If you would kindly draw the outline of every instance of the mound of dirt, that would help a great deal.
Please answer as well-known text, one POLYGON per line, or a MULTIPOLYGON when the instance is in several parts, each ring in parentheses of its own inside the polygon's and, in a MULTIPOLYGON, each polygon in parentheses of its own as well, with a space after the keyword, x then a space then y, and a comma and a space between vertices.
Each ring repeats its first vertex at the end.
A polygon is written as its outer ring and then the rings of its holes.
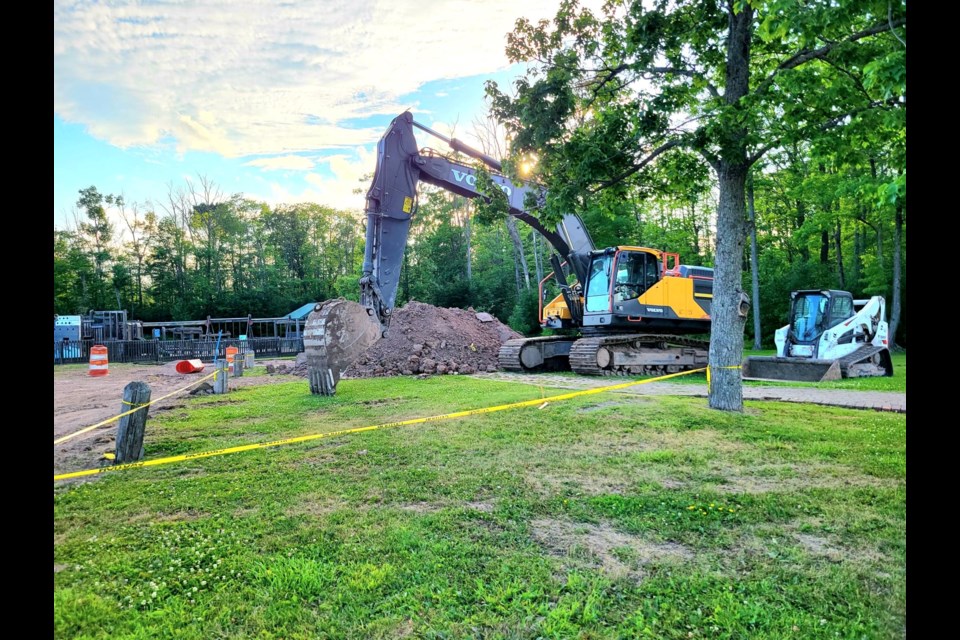
POLYGON ((413 301, 394 312, 388 336, 371 347, 360 359, 344 372, 344 377, 366 377, 423 374, 471 374, 480 371, 497 371, 497 354, 503 341, 522 336, 489 314, 455 308, 441 308, 413 301))

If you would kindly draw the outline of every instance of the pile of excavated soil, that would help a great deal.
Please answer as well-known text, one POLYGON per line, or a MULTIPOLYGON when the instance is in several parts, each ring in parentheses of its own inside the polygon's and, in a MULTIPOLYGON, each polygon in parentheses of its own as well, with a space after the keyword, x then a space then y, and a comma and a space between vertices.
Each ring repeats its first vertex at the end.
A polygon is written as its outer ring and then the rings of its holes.
MULTIPOLYGON (((473 309, 441 308, 419 302, 413 301, 394 312, 387 338, 382 339, 365 352, 357 361, 342 374, 346 378, 357 378, 400 375, 471 374, 479 372, 493 372, 498 370, 498 353, 501 345, 508 340, 522 336, 487 313, 477 313, 473 309)), ((293 364, 267 364, 268 374, 291 374, 305 377, 309 375, 305 354, 301 353, 293 364)))
POLYGON ((387 338, 382 339, 370 348, 344 373, 344 377, 364 377, 425 374, 471 374, 480 371, 496 371, 498 366, 497 356, 503 341, 522 336, 489 314, 455 308, 441 308, 413 301, 394 312, 387 338))

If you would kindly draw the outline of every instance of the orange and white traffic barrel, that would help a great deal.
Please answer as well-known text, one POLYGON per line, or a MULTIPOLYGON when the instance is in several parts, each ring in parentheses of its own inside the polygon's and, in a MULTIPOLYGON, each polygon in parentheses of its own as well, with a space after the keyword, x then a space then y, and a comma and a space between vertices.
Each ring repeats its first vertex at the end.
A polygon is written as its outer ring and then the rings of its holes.
POLYGON ((235 373, 234 364, 236 357, 239 352, 238 348, 234 346, 228 346, 226 349, 226 358, 228 365, 229 372, 232 376, 235 373))
POLYGON ((190 360, 184 360, 177 362, 176 367, 175 366, 177 372, 182 374, 202 372, 205 365, 200 359, 192 359, 190 360))
POLYGON ((90 348, 89 369, 89 376, 104 376, 108 375, 109 364, 108 361, 108 350, 106 346, 100 345, 95 345, 90 348))

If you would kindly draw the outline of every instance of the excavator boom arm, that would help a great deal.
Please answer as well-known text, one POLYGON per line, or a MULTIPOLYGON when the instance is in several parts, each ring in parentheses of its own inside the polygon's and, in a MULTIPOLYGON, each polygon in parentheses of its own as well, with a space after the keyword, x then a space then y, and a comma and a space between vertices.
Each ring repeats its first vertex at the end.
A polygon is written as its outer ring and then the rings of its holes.
MULTIPOLYGON (((396 298, 411 219, 415 209, 418 183, 426 182, 468 198, 488 198, 477 187, 477 176, 474 168, 428 150, 420 151, 413 132, 415 126, 443 140, 455 150, 482 161, 495 172, 502 170, 499 162, 455 139, 449 139, 414 121, 411 113, 405 112, 393 120, 377 144, 377 162, 371 185, 366 195, 366 243, 360 283, 360 304, 342 299, 324 302, 309 315, 304 335, 304 344, 308 362, 311 392, 323 395, 334 395, 341 373, 367 349, 387 333, 396 298)), ((524 221, 548 240, 561 256, 580 266, 578 277, 586 270, 584 258, 594 246, 579 217, 566 215, 556 232, 550 230, 524 208, 529 199, 542 203, 545 196, 544 188, 531 184, 515 185, 500 173, 492 173, 492 179, 507 196, 510 214, 524 221), (571 250, 584 253, 571 257, 571 250)), ((578 302, 566 288, 571 306, 578 302)))
MULTIPOLYGON (((419 151, 412 131, 415 126, 443 140, 454 149, 482 161, 494 171, 502 169, 499 162, 455 139, 447 138, 414 121, 411 112, 405 112, 393 120, 378 144, 378 158, 374 176, 366 197, 367 230, 361 289, 361 303, 373 312, 386 331, 395 302, 401 268, 419 183, 426 182, 467 198, 489 198, 477 188, 477 173, 474 168, 443 156, 431 150, 419 151)), ((509 213, 535 229, 566 259, 572 250, 564 235, 547 228, 527 210, 526 203, 530 197, 541 204, 545 197, 544 188, 530 183, 516 185, 503 175, 492 173, 491 178, 506 196, 509 204, 509 213)), ((582 234, 576 238, 578 245, 593 244, 577 216, 567 216, 560 227, 566 235, 566 228, 578 228, 582 234)))

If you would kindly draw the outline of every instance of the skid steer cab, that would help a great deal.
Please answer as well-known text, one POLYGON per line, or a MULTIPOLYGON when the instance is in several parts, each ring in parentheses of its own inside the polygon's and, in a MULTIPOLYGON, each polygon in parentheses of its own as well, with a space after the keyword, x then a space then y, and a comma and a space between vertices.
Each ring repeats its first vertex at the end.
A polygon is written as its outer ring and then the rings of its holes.
POLYGON ((888 325, 885 319, 885 299, 879 295, 866 300, 854 300, 850 292, 834 290, 803 290, 792 292, 789 323, 775 332, 776 357, 750 357, 744 362, 743 372, 744 378, 797 381, 818 381, 854 377, 893 376, 893 368, 889 350, 888 325))

